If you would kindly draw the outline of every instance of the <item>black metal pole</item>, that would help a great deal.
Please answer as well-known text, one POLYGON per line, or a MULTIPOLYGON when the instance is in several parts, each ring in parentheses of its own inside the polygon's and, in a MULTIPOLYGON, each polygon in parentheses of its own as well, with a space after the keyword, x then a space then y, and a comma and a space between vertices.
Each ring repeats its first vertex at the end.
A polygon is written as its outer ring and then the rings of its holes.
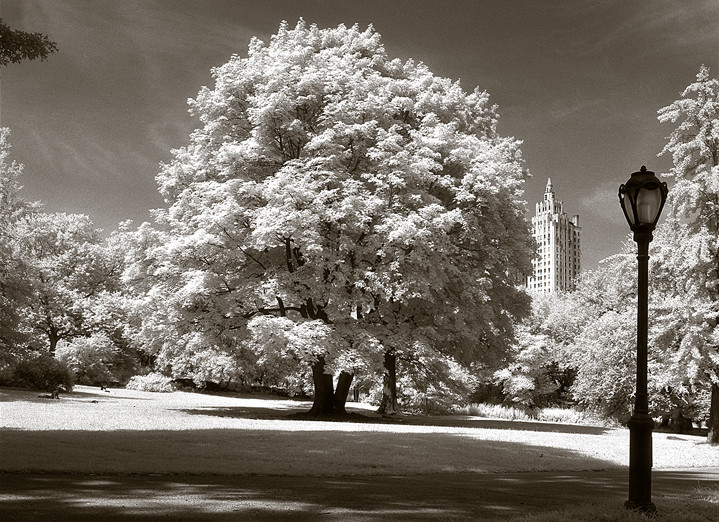
POLYGON ((648 410, 647 371, 648 349, 647 345, 648 327, 648 246, 652 239, 651 231, 637 231, 634 235, 638 250, 637 346, 637 365, 635 407, 628 424, 630 431, 629 497, 625 505, 626 509, 639 510, 646 513, 656 513, 656 507, 651 501, 652 436, 653 422, 648 410))

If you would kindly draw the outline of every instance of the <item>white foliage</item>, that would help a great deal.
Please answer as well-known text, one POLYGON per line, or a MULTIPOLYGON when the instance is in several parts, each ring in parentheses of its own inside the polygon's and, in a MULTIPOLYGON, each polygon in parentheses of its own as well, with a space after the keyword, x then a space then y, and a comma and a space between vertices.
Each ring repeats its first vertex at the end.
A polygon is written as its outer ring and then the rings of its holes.
POLYGON ((512 333, 512 317, 526 313, 528 300, 514 283, 529 267, 530 245, 523 198, 524 171, 518 141, 496 133, 497 112, 484 91, 465 92, 457 82, 435 77, 424 65, 388 58, 375 29, 360 30, 358 26, 320 29, 300 21, 294 29, 283 24, 267 44, 253 38, 246 56, 235 55, 226 64, 213 70, 214 88, 203 88, 189 106, 202 125, 191 134, 189 146, 173 151, 173 160, 163 166, 156 180, 170 208, 155 215, 167 235, 165 247, 154 250, 152 264, 156 284, 150 295, 176 311, 158 310, 151 316, 190 330, 202 327, 216 339, 250 344, 265 367, 324 361, 327 371, 370 372, 380 367, 384 350, 410 350, 419 337, 448 352, 461 352, 465 362, 502 352, 512 333))

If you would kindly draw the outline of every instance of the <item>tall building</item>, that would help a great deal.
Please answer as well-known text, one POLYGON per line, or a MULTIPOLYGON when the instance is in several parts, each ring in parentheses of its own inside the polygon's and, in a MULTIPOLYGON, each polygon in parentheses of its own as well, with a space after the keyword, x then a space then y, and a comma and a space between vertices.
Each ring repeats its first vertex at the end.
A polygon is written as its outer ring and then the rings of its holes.
POLYGON ((562 292, 574 290, 581 266, 580 262, 581 258, 579 216, 575 215, 570 219, 564 211, 562 202, 556 199, 551 180, 548 179, 544 195, 543 201, 536 204, 536 213, 532 220, 532 232, 538 248, 533 264, 533 275, 527 278, 527 287, 529 291, 548 293, 562 292))

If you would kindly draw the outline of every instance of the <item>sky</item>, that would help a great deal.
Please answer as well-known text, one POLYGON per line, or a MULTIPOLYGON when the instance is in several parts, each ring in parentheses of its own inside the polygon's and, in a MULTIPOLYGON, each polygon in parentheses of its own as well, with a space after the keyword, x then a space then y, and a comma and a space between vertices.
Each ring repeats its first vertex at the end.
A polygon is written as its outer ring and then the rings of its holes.
POLYGON ((618 252, 628 239, 628 227, 618 204, 617 187, 644 164, 661 178, 671 168, 671 157, 659 156, 673 125, 658 123, 657 110, 673 102, 695 78, 702 64, 710 67, 713 78, 719 75, 719 0, 476 0, 472 1, 348 0, 0 0, 0 16, 14 29, 47 34, 60 48, 48 61, 13 64, 0 70, 0 126, 11 128, 12 159, 24 164, 24 198, 44 202, 46 211, 88 214, 97 226, 111 232, 121 220, 150 221, 149 210, 165 206, 154 179, 161 163, 171 160, 171 150, 185 145, 199 122, 187 113, 187 100, 196 96, 202 86, 213 87, 211 69, 226 63, 234 53, 245 57, 251 36, 267 42, 284 19, 293 27, 299 18, 323 28, 357 24, 363 29, 371 23, 380 34, 388 56, 424 62, 436 75, 460 80, 465 90, 486 89, 500 109, 499 133, 522 140, 522 150, 531 178, 525 186, 529 217, 534 213, 534 202, 541 200, 548 176, 567 214, 581 216, 583 269, 595 269, 601 259, 618 252))

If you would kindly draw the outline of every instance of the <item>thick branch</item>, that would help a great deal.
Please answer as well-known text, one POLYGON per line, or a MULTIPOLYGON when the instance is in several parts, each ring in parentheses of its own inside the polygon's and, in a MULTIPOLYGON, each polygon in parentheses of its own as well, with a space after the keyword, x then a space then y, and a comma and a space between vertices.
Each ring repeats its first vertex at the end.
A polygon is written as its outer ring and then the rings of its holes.
POLYGON ((291 238, 287 237, 285 239, 284 237, 286 262, 289 273, 294 273, 294 266, 292 262, 292 255, 291 238))

